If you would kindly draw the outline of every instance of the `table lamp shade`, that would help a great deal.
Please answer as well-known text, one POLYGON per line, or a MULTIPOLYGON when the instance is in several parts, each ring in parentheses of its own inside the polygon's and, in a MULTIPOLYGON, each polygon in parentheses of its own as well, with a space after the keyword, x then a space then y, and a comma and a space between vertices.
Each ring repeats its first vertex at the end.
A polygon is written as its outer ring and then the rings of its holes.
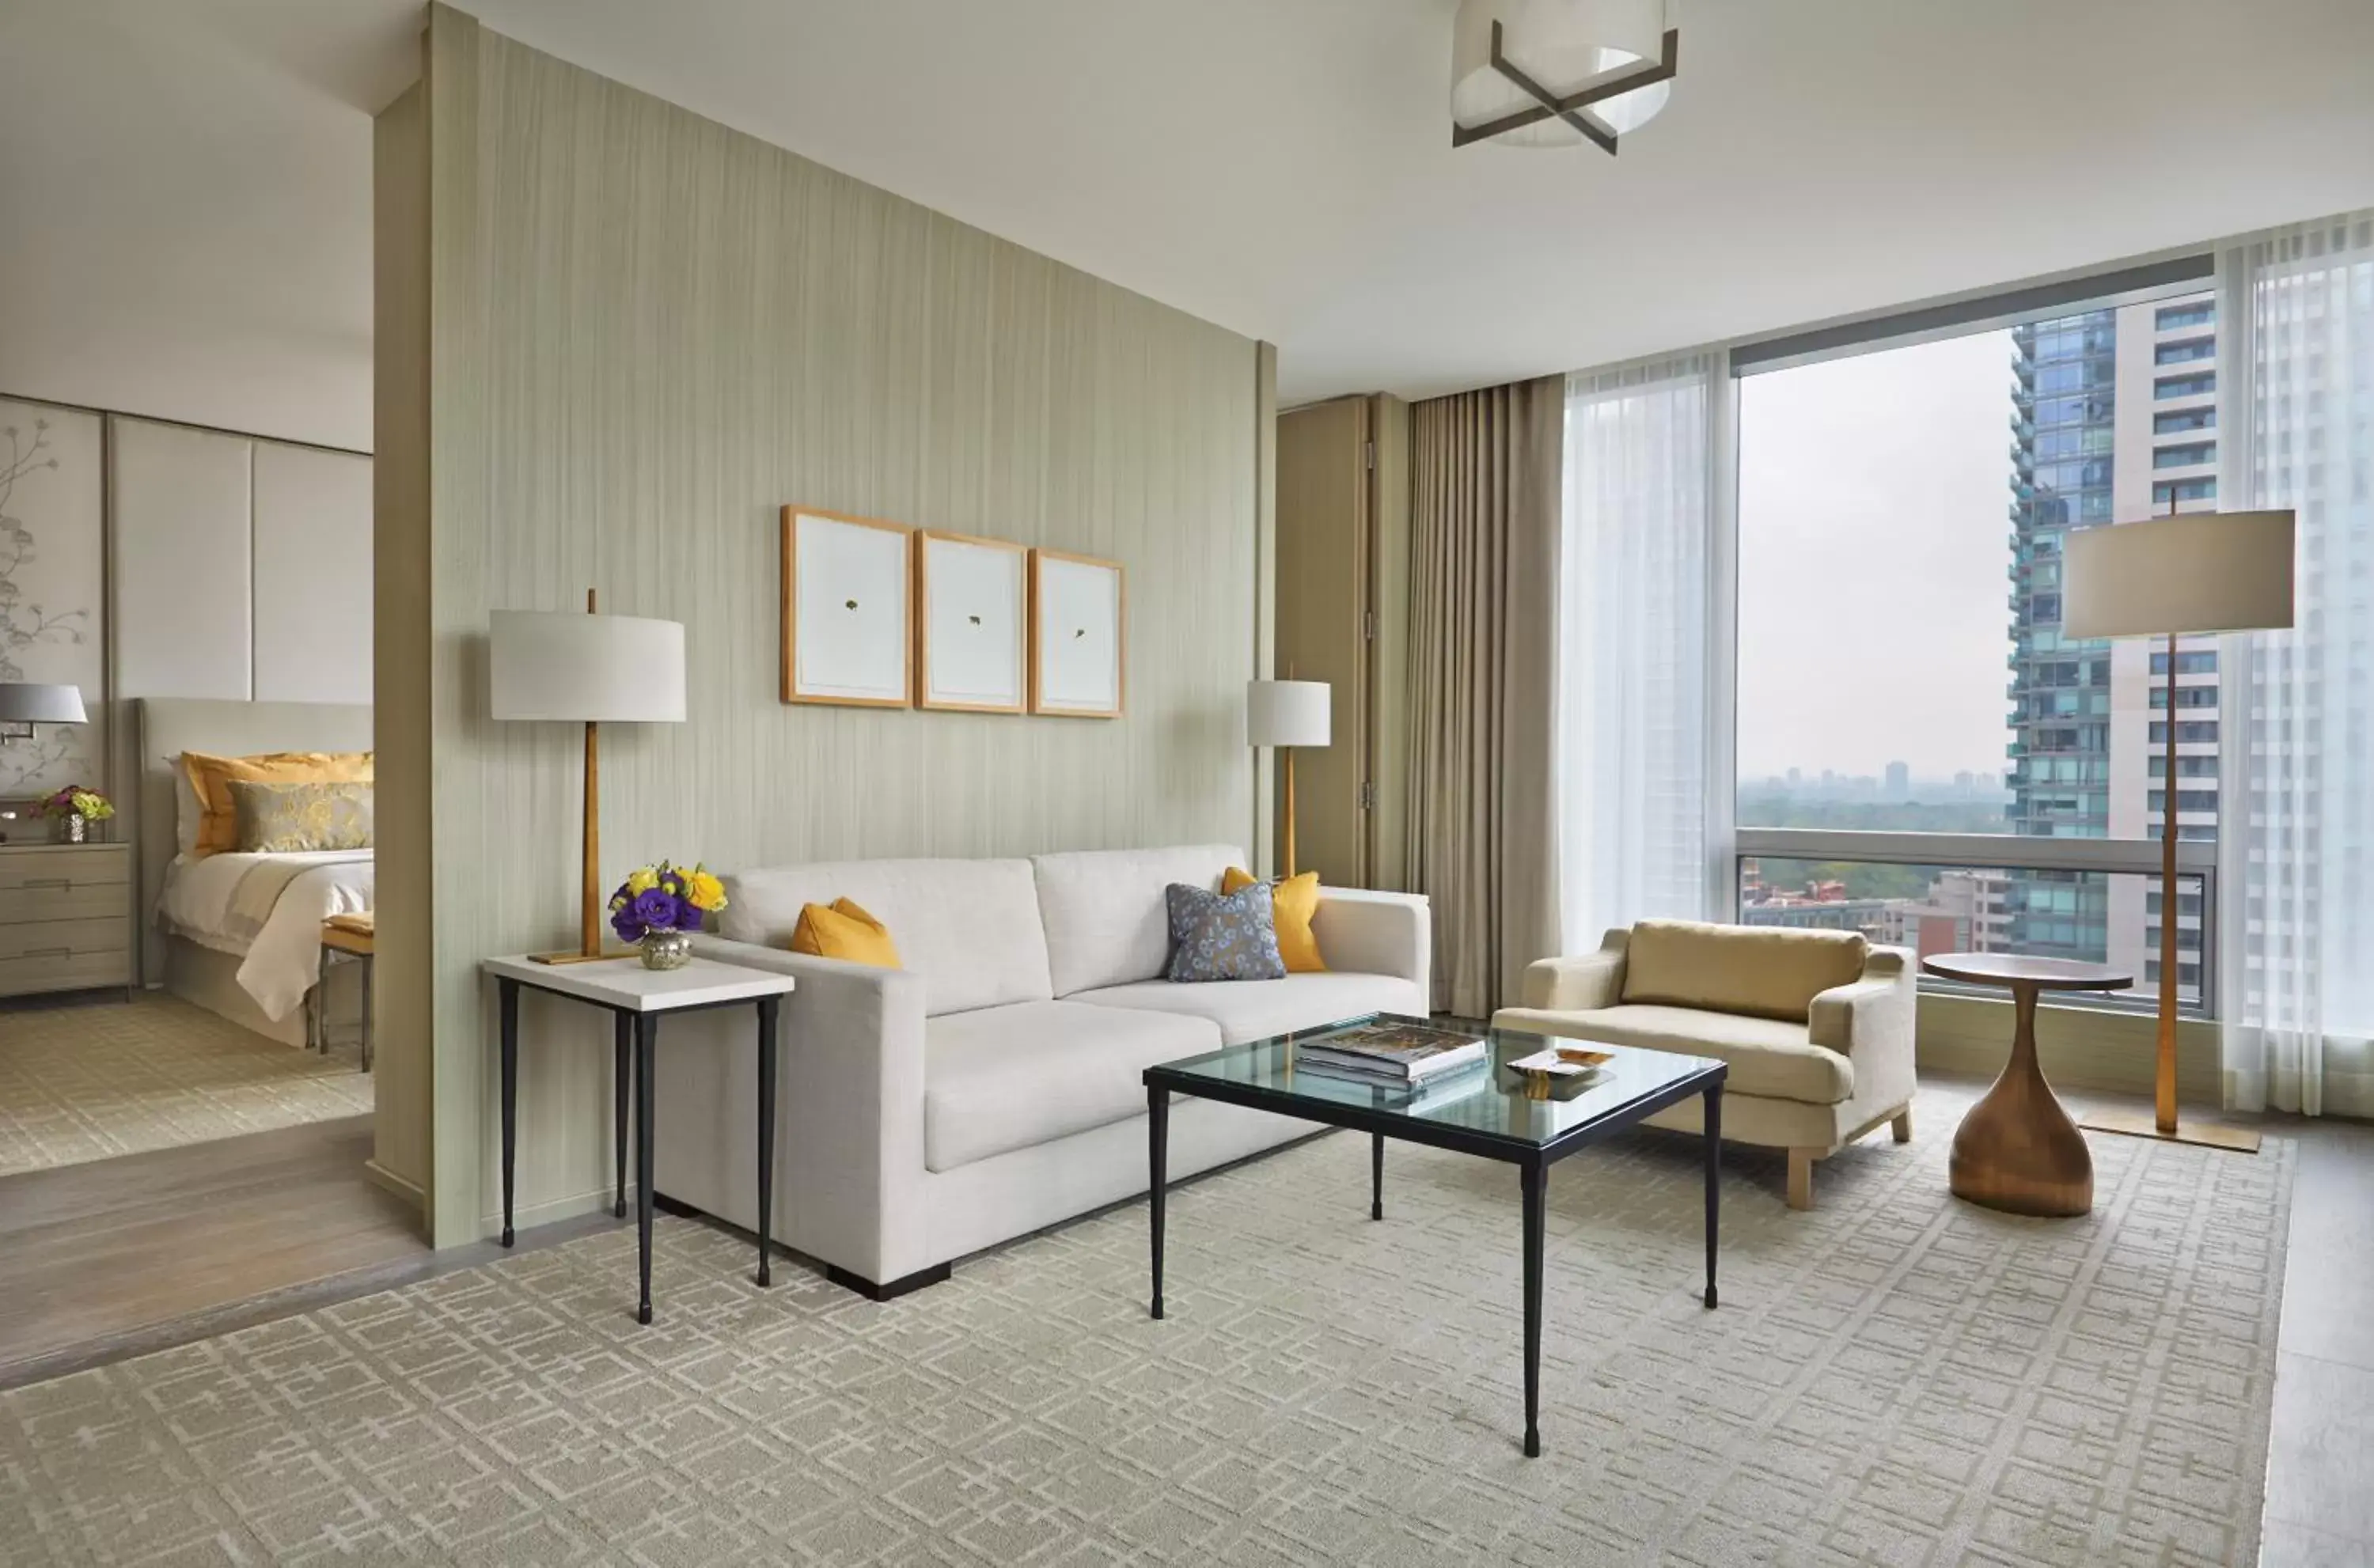
POLYGON ((1331 743, 1331 687, 1325 682, 1254 680, 1248 685, 1248 743, 1256 746, 1325 747, 1331 743))
POLYGON ((18 724, 82 724, 88 721, 80 690, 76 685, 17 683, 0 683, 0 722, 18 724))
POLYGON ((2071 532, 2064 537, 2063 632, 2068 638, 2089 638, 2284 628, 2293 626, 2294 511, 2286 510, 2192 513, 2071 532))
POLYGON ((686 716, 685 629, 681 623, 648 618, 562 612, 500 610, 492 612, 490 628, 490 716, 499 720, 682 722, 686 716))

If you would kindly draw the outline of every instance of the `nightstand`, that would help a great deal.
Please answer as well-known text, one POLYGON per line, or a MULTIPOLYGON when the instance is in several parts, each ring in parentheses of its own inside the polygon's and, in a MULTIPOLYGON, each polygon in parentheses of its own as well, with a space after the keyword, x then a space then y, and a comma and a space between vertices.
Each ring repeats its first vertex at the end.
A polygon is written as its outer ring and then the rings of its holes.
POLYGON ((110 988, 131 989, 134 882, 129 844, 114 843, 70 845, 0 843, 0 997, 110 988))

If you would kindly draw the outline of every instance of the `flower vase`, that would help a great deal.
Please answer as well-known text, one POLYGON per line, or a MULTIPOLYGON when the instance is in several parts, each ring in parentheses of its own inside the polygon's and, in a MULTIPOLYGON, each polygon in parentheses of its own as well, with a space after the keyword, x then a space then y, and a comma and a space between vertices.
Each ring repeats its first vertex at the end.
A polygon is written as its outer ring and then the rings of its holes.
POLYGON ((647 968, 657 972, 683 968, 692 958, 692 937, 689 931, 649 930, 638 944, 642 964, 647 968))
POLYGON ((79 813, 69 813, 59 820, 58 841, 65 844, 78 845, 86 843, 88 838, 88 819, 79 813))

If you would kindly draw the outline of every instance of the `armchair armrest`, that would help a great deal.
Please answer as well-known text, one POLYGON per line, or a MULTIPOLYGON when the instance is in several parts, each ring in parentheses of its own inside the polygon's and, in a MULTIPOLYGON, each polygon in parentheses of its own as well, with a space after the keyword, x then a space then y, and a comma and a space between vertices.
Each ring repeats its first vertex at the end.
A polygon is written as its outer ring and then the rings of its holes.
POLYGON ((1898 1036, 1908 1052, 1911 1044, 1918 984, 1909 955, 1901 949, 1876 946, 1869 952, 1861 979, 1816 994, 1809 1007, 1809 1039, 1813 1044, 1851 1056, 1871 1047, 1897 1043, 1898 1036))
MULTIPOLYGON (((699 935, 694 951, 703 956, 796 977, 799 987, 784 1000, 780 1022, 775 1238, 878 1283, 919 1269, 925 1239, 920 1195, 923 1169, 924 989, 921 976, 699 935)), ((657 1060, 655 1171, 659 1190, 747 1228, 756 1223, 755 1011, 730 1007, 670 1020, 657 1060)))
POLYGON ((1587 954, 1543 959, 1529 965, 1523 977, 1522 996, 1524 1008, 1536 1011, 1591 1011, 1615 1006, 1621 1000, 1629 930, 1622 928, 1607 930, 1599 950, 1587 954))
POLYGON ((1392 976, 1414 983, 1421 992, 1430 995, 1431 935, 1429 902, 1425 895, 1356 889, 1325 888, 1313 917, 1312 929, 1323 960, 1331 969, 1392 976))

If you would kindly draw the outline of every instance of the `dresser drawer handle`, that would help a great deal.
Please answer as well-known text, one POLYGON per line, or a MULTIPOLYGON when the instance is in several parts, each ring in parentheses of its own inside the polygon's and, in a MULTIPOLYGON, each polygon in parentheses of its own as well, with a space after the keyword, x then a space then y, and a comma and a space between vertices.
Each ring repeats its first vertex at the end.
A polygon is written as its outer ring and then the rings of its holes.
POLYGON ((71 958, 74 954, 74 950, 70 947, 57 947, 55 948, 33 949, 28 950, 18 955, 22 959, 26 960, 57 958, 71 958))
POLYGON ((73 884, 72 878, 29 879, 20 885, 27 891, 39 890, 71 890, 73 884))

